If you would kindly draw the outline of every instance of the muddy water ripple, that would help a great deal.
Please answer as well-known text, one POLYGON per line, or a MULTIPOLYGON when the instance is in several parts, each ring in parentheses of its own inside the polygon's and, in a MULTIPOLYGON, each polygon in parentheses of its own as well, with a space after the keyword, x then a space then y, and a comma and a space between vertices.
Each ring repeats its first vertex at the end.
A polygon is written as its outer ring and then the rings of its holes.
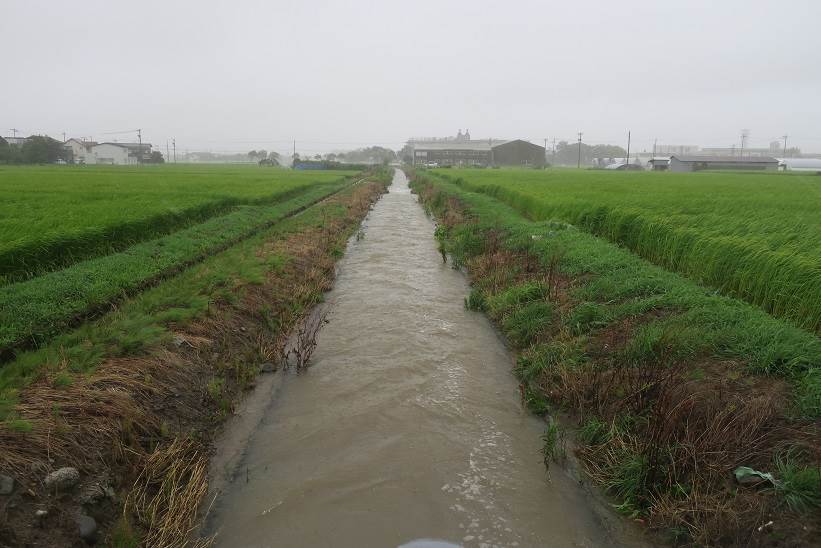
POLYGON ((405 176, 398 171, 388 194, 379 201, 364 223, 364 239, 351 240, 334 289, 327 297, 333 308, 330 322, 321 333, 312 366, 305 375, 288 375, 248 442, 239 473, 216 502, 210 520, 210 532, 218 532, 218 546, 266 547, 395 547, 416 539, 438 539, 466 546, 609 546, 614 545, 590 510, 586 499, 571 479, 560 472, 547 476, 538 451, 544 424, 521 409, 516 381, 511 374, 511 357, 495 330, 481 314, 464 310, 463 301, 469 286, 463 274, 442 263, 433 238, 433 225, 408 189, 405 176))

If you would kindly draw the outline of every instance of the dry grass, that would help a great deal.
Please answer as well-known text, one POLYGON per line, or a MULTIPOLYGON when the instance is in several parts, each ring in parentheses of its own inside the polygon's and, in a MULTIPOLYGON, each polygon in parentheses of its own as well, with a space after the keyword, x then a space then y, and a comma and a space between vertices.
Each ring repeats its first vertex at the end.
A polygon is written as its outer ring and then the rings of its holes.
POLYGON ((11 429, 7 423, 0 423, 0 468, 11 471, 19 478, 28 478, 31 485, 37 485, 42 478, 42 470, 49 471, 53 463, 69 463, 81 469, 92 470, 105 463, 112 464, 128 462, 134 453, 140 454, 142 443, 156 438, 160 429, 160 418, 146 406, 147 402, 158 402, 188 387, 197 386, 198 369, 179 355, 166 350, 150 357, 116 359, 105 362, 92 376, 76 376, 68 386, 60 386, 55 382, 59 372, 50 373, 24 391, 15 410, 18 417, 31 425, 31 432, 22 432, 11 429))
POLYGON ((188 438, 176 438, 173 442, 160 448, 143 458, 139 466, 141 471, 125 503, 124 511, 134 516, 147 533, 142 540, 147 547, 162 548, 204 547, 211 544, 210 539, 194 540, 189 538, 198 526, 197 512, 201 502, 207 491, 208 453, 202 443, 188 438))

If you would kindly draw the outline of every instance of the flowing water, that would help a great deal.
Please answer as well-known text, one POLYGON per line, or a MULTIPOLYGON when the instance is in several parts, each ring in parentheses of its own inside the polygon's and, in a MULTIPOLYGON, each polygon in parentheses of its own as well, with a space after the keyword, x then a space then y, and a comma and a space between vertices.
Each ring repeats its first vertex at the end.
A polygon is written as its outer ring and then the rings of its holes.
POLYGON ((559 470, 547 476, 539 450, 544 424, 521 408, 510 355, 496 331, 481 314, 464 310, 463 299, 469 289, 465 275, 443 264, 433 237, 433 224, 409 190, 405 176, 398 170, 389 192, 375 206, 363 225, 364 238, 352 240, 340 266, 335 288, 326 298, 332 305, 331 322, 322 329, 311 369, 301 375, 287 375, 246 445, 238 473, 216 501, 209 520, 210 533, 218 533, 217 546, 338 547, 395 547, 416 539, 438 539, 466 546, 611 546, 615 543, 600 524, 577 483, 559 470))

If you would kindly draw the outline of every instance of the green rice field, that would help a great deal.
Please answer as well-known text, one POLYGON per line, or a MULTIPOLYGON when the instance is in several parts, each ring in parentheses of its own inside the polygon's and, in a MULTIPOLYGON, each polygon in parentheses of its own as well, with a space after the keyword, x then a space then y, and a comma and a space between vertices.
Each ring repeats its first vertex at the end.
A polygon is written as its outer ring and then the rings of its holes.
POLYGON ((644 258, 727 294, 745 300, 810 331, 821 332, 821 176, 776 173, 674 173, 504 169, 500 170, 440 170, 432 172, 438 176, 499 199, 534 221, 559 220, 570 223, 628 248, 644 258))
POLYGON ((295 214, 350 184, 356 171, 294 171, 252 166, 143 166, 135 168, 81 168, 56 166, 32 168, 0 168, 0 277, 0 332, 0 356, 8 356, 17 348, 36 347, 82 319, 105 309, 122 297, 138 291, 295 214))
POLYGON ((354 173, 339 171, 296 171, 248 166, 145 166, 76 166, 0 167, 0 284, 16 281, 84 259, 123 249, 133 244, 227 212, 238 206, 271 204, 296 194, 317 183, 329 183, 354 173))

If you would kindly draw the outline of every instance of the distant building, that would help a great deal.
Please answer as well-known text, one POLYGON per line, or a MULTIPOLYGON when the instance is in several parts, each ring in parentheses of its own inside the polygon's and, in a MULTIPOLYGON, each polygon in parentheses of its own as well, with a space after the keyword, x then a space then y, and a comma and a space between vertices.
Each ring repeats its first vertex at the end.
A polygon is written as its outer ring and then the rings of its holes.
POLYGON ((22 146, 26 141, 27 143, 28 138, 22 137, 3 137, 10 146, 22 146))
POLYGON ((821 174, 821 159, 813 158, 779 158, 779 169, 789 171, 811 172, 812 173, 821 174))
POLYGON ((522 140, 469 140, 469 133, 462 135, 461 130, 456 139, 429 141, 411 141, 414 165, 447 166, 524 166, 543 167, 545 163, 545 148, 522 140))
POLYGON ((616 162, 606 165, 604 169, 610 170, 629 171, 643 171, 644 169, 640 164, 636 163, 627 163, 623 161, 619 161, 621 162, 616 162))
MULTIPOLYGON (((742 152, 740 147, 703 147, 697 154, 701 156, 726 156, 730 157, 735 156, 739 156, 742 152)), ((770 157, 773 155, 774 151, 769 148, 761 148, 745 147, 743 150, 743 154, 744 158, 753 157, 770 157)))
POLYGON ((654 171, 667 171, 670 166, 670 157, 655 157, 648 160, 647 165, 648 169, 654 171))
POLYGON ((93 159, 87 163, 114 165, 124 165, 137 164, 136 159, 130 158, 128 148, 119 144, 113 143, 102 143, 93 146, 91 150, 93 159))
POLYGON ((654 146, 654 153, 661 155, 670 155, 674 154, 679 155, 693 155, 699 153, 700 149, 699 145, 677 145, 659 144, 654 146))
POLYGON ((108 142, 96 144, 91 147, 91 155, 86 157, 87 163, 117 165, 133 165, 151 161, 151 144, 147 143, 124 143, 108 142))
POLYGON ((675 172, 688 172, 704 170, 761 170, 774 171, 778 169, 779 163, 777 159, 770 157, 708 156, 710 155, 686 156, 672 155, 669 164, 669 170, 675 172))
POLYGON ((97 143, 93 141, 86 141, 76 138, 72 138, 64 143, 64 147, 69 151, 69 158, 67 159, 69 163, 80 164, 92 164, 96 163, 92 151, 92 149, 97 143))

